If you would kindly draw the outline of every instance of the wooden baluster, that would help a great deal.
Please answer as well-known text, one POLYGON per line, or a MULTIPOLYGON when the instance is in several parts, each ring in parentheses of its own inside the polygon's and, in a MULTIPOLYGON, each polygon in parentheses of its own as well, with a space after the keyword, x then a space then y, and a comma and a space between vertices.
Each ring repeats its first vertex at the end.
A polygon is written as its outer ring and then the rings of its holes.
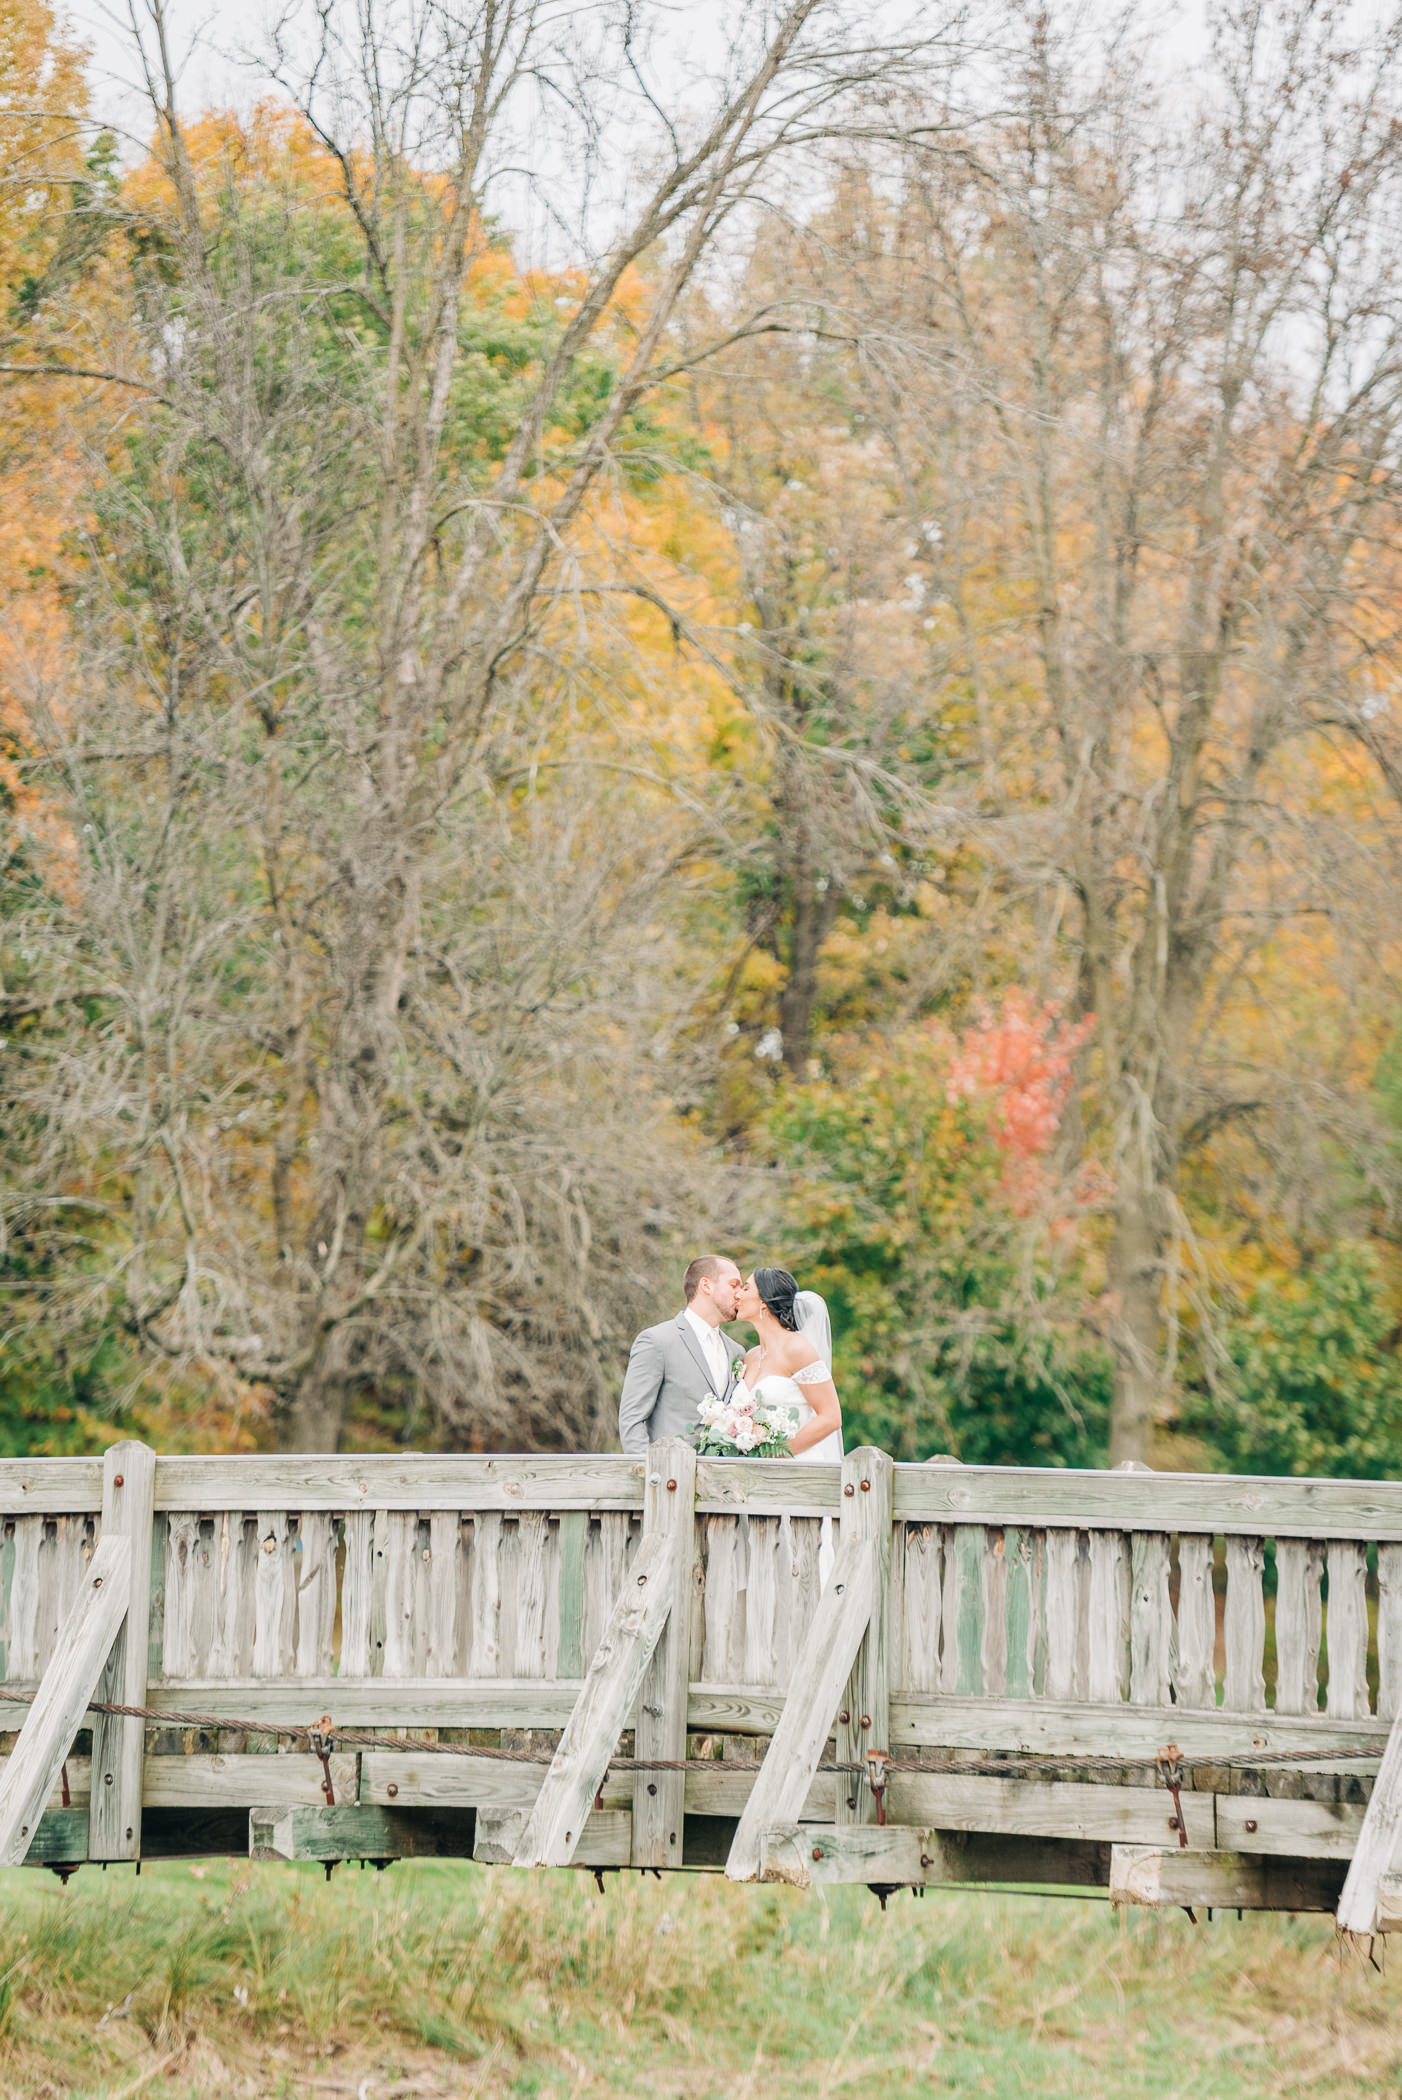
POLYGON ((582 1678, 584 1671, 585 1561, 589 1527, 588 1512, 572 1511, 561 1514, 559 1521, 558 1630, 555 1674, 564 1681, 582 1678))
POLYGON ((399 1678, 414 1674, 414 1609, 417 1567, 418 1517, 414 1511, 386 1511, 377 1513, 377 1555, 383 1551, 383 1620, 381 1673, 385 1676, 399 1678))
POLYGON ((940 1688, 945 1694, 978 1696, 982 1691, 982 1621, 983 1615, 982 1564, 985 1535, 982 1525, 957 1524, 950 1527, 944 1553, 945 1578, 942 1605, 943 1652, 940 1688))
POLYGON ((515 1651, 511 1675, 538 1680, 546 1675, 546 1647, 548 1518, 544 1512, 522 1511, 518 1521, 518 1561, 515 1585, 515 1651))
POLYGON ((492 1511, 474 1514, 471 1562, 471 1634, 468 1673, 473 1678, 493 1678, 501 1676, 501 1517, 492 1511))
POLYGON ((747 1684, 770 1686, 781 1682, 776 1647, 777 1625, 779 1520, 771 1517, 749 1519, 748 1574, 745 1601, 745 1642, 740 1679, 747 1684))
POLYGON ((342 1634, 339 1675, 360 1678, 371 1676, 371 1631, 373 1580, 373 1544, 374 1512, 364 1509, 349 1510, 344 1517, 344 1566, 342 1582, 342 1634))
POLYGON ((1174 1688, 1178 1703, 1197 1710, 1216 1707, 1215 1647, 1216 1643, 1216 1612, 1213 1582, 1213 1541, 1210 1536, 1182 1534, 1179 1540, 1180 1581, 1177 1620, 1177 1658, 1174 1688))
POLYGON ((704 1634, 701 1675, 707 1683, 742 1683, 745 1657, 746 1595, 741 1583, 746 1571, 737 1517, 721 1514, 708 1517, 706 1531, 704 1634))
POLYGON ((1277 1587, 1275 1623, 1277 1665, 1275 1710, 1279 1714, 1318 1714, 1319 1705, 1318 1664, 1322 1624, 1321 1591, 1324 1546, 1315 1540, 1282 1538, 1276 1541, 1277 1587))
POLYGON ((1078 1648, 1079 1594, 1079 1534, 1072 1529, 1048 1529, 1045 1536, 1046 1576, 1045 1588, 1046 1652, 1045 1696, 1061 1704, 1079 1697, 1076 1670, 1078 1648))
POLYGON ((1327 1548, 1328 1606, 1326 1635, 1328 1663, 1327 1710, 1330 1717, 1344 1719, 1366 1717, 1369 1711, 1366 1667, 1369 1631, 1366 1598, 1366 1547, 1351 1541, 1330 1541, 1327 1548))
POLYGON ((1260 1538, 1232 1536, 1226 1539, 1227 1590, 1224 1623, 1225 1669, 1224 1704, 1234 1712, 1257 1712, 1266 1709, 1263 1666, 1265 1626, 1263 1583, 1264 1543, 1260 1538))
POLYGON ((1089 1547, 1090 1580, 1087 1617, 1088 1635, 1087 1693, 1092 1703, 1119 1703, 1126 1695, 1129 1640, 1130 1570, 1129 1540, 1122 1532, 1097 1530, 1090 1534, 1089 1547))
POLYGON ((330 1677, 334 1667, 334 1631, 336 1612, 336 1556, 333 1517, 326 1511, 309 1511, 302 1514, 299 1531, 300 1552, 297 1556, 296 1589, 296 1641, 294 1671, 298 1677, 330 1677))
POLYGON ((1036 1536, 1025 1529, 1009 1529, 1006 1534, 1005 1559, 1007 1568, 1005 1697, 1025 1699, 1032 1695, 1038 1627, 1038 1601, 1034 1579, 1036 1536))
POLYGON ((1136 1705, 1167 1706, 1170 1700, 1172 1611, 1170 1597, 1170 1541, 1163 1533, 1135 1533, 1131 1541, 1130 1700, 1136 1705))
POLYGON ((244 1542, 244 1518, 242 1512, 222 1511, 215 1519, 207 1574, 212 1588, 212 1621, 208 1668, 211 1679, 224 1679, 248 1674, 247 1659, 252 1647, 252 1623, 245 1629, 243 1608, 245 1565, 244 1542))
POLYGON ((39 1567, 44 1525, 43 1516, 23 1516, 14 1520, 13 1545, 9 1591, 7 1674, 13 1682, 35 1682, 41 1674, 40 1605, 39 1567))
POLYGON ((1402 1544, 1384 1543, 1378 1546, 1378 1646, 1379 1670, 1378 1716, 1391 1721, 1402 1711, 1402 1544))
POLYGON ((461 1520, 458 1512, 432 1512, 429 1521, 429 1573, 425 1673, 434 1679, 456 1675, 458 1597, 460 1584, 461 1520))
POLYGON ((287 1515, 279 1510, 257 1512, 257 1551, 254 1576, 254 1606, 255 1620, 252 1654, 253 1676, 275 1680, 283 1674, 282 1637, 285 1589, 290 1571, 286 1563, 287 1515))
POLYGON ((169 1519, 166 1559, 166 1605, 161 1673, 165 1679, 183 1679, 196 1676, 193 1649, 195 1557, 200 1549, 200 1525, 194 1512, 172 1512, 169 1519))
POLYGON ((941 1578, 939 1531, 932 1523, 902 1526, 904 1570, 902 1590, 904 1617, 903 1638, 900 1644, 898 1670, 901 1687, 910 1692, 937 1693, 940 1679, 941 1578))
POLYGON ((821 1518, 794 1517, 789 1520, 792 1561, 792 1587, 790 1609, 790 1660, 785 1683, 791 1678, 793 1664, 802 1648, 817 1609, 821 1592, 820 1570, 821 1518))
POLYGON ((983 1695, 990 1698, 1000 1698, 1004 1695, 1007 1671, 1008 1533, 998 1526, 985 1529, 982 1557, 982 1628, 980 1650, 983 1695))

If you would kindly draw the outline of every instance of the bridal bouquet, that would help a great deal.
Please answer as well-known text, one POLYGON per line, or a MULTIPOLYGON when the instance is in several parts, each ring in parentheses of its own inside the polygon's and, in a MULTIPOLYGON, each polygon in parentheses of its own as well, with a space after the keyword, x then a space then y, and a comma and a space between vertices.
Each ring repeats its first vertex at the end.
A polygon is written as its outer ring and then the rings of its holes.
POLYGON ((798 1426, 796 1411, 777 1406, 765 1406, 740 1382, 735 1383, 724 1399, 709 1398, 699 1405, 700 1424, 694 1438, 699 1455, 709 1457, 791 1457, 788 1440, 798 1426))

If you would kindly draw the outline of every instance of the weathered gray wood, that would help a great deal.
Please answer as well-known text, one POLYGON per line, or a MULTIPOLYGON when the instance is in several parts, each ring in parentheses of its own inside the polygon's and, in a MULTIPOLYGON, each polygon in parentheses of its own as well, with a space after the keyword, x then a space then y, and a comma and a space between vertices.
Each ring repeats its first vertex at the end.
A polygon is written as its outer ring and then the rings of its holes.
POLYGON ((1379 1680, 1377 1712, 1380 1719, 1393 1720, 1402 1709, 1402 1545, 1385 1543, 1378 1547, 1378 1594, 1377 1637, 1379 1680))
POLYGON ((1130 1579, 1129 1538, 1117 1533, 1096 1530, 1089 1535, 1090 1579, 1087 1621, 1088 1631, 1088 1694, 1092 1700, 1110 1703, 1125 1696, 1128 1686, 1130 1579))
MULTIPOLYGON (((127 1537, 131 1548, 127 1578, 128 1615, 115 1638, 98 1693, 106 1700, 137 1706, 145 1704, 148 1678, 148 1633, 155 1453, 142 1443, 124 1440, 110 1447, 104 1458, 102 1538, 127 1537)), ((144 1723, 136 1718, 103 1714, 94 1721, 92 1750, 94 1778, 90 1810, 89 1853, 94 1860, 127 1860, 140 1858, 144 1723)))
MULTIPOLYGON (((574 1849, 571 1864, 577 1867, 622 1867, 630 1864, 632 1816, 628 1811, 591 1811, 574 1849)), ((478 1812, 473 1857, 482 1863, 512 1864, 529 1816, 522 1809, 487 1809, 478 1812)))
POLYGON ((67 1513, 98 1514, 102 1496, 102 1461, 98 1458, 23 1458, 0 1458, 0 1519, 67 1513))
POLYGON ((1366 1813, 1362 1803, 1303 1799, 1260 1797, 1242 1794, 1216 1795, 1216 1844, 1220 1849, 1245 1853, 1260 1852, 1296 1857, 1350 1858, 1356 1846, 1366 1813))
MULTIPOLYGON (((308 1754, 267 1755, 191 1754, 148 1754, 143 1765, 143 1807, 148 1808, 215 1808, 323 1801, 323 1768, 318 1758, 308 1754)), ((72 1807, 88 1807, 91 1797, 91 1759, 69 1755, 65 1761, 72 1807)), ((357 1756, 338 1752, 331 1757, 332 1780, 339 1801, 354 1801, 357 1789, 357 1756)), ((46 1807, 57 1809, 62 1803, 61 1785, 52 1787, 46 1807)), ((0 1757, 0 1786, 10 1762, 0 1757)))
POLYGON ((1170 1702, 1172 1613, 1170 1599, 1170 1543, 1166 1533, 1136 1533, 1131 1540, 1130 1699, 1134 1704, 1167 1707, 1170 1702))
POLYGON ((901 1689, 934 1693, 940 1688, 941 1575, 939 1532, 933 1525, 904 1526, 899 1538, 904 1562, 902 1589, 903 1623, 897 1681, 901 1689))
POLYGON ((1393 1721, 1339 1902, 1337 1921, 1340 1930, 1369 1935, 1376 1929, 1380 1880, 1396 1868, 1399 1834, 1402 1830, 1402 1716, 1393 1721))
POLYGON ((974 1696, 983 1692, 982 1636, 983 1616, 982 1568, 985 1534, 983 1526, 961 1524, 953 1527, 944 1539, 944 1587, 942 1601, 942 1690, 951 1695, 974 1696))
POLYGON ((255 1617, 256 1527, 240 1513, 226 1511, 217 1518, 211 1572, 214 1588, 215 1619, 209 1662, 210 1675, 237 1677, 251 1672, 255 1617))
POLYGON ((789 1614, 789 1657, 783 1687, 790 1681, 795 1661, 809 1632, 818 1607, 821 1590, 820 1564, 822 1519, 803 1516, 793 1516, 788 1519, 792 1559, 792 1583, 789 1614))
POLYGON ((460 1593, 461 1519, 457 1512, 433 1511, 429 1520, 429 1558, 425 1672, 434 1679, 456 1675, 458 1598, 460 1593))
POLYGON ((1276 1545, 1277 1579, 1275 1630, 1277 1661, 1275 1711, 1279 1714, 1317 1714, 1319 1702, 1318 1663, 1321 1632, 1321 1581, 1324 1549, 1319 1542, 1285 1538, 1276 1545))
POLYGON ((748 1521, 747 1578, 744 1613, 745 1646, 740 1678, 747 1683, 782 1685, 788 1680, 779 1654, 787 1632, 787 1610, 791 1580, 783 1580, 779 1556, 785 1541, 785 1519, 759 1516, 748 1521))
POLYGON ((704 1603, 704 1639, 701 1668, 703 1681, 744 1682, 747 1561, 737 1519, 729 1514, 707 1518, 704 1603))
POLYGON ((1113 1903, 1162 1909, 1190 1907, 1306 1911, 1327 1911, 1333 1907, 1342 1868, 1331 1860, 1291 1860, 1227 1853, 1206 1853, 1117 1844, 1111 1853, 1110 1894, 1113 1903))
POLYGON ((1215 1649, 1216 1643, 1216 1610, 1213 1583, 1213 1538, 1196 1533, 1179 1535, 1180 1584, 1177 1615, 1177 1659, 1174 1674, 1174 1689, 1178 1703, 1199 1710, 1216 1705, 1215 1649))
POLYGON ((1225 1672, 1224 1704, 1236 1712, 1265 1712, 1264 1657, 1265 1621, 1263 1585, 1264 1551, 1262 1539, 1236 1536, 1228 1538, 1226 1545, 1227 1592, 1224 1619, 1225 1672))
MULTIPOLYGON (((1175 1843, 1173 1802, 1165 1789, 1079 1782, 1006 1779, 953 1772, 934 1774, 892 1773, 889 1790, 889 1818, 899 1824, 1023 1835, 1059 1836, 1098 1841, 1175 1843)), ((1190 1848, 1208 1848, 1214 1843, 1214 1796, 1186 1791, 1181 1794, 1190 1848)), ((1264 1810, 1284 1804, 1261 1802, 1254 1805, 1264 1810)))
POLYGON ((547 1621, 547 1553, 549 1542, 549 1521, 543 1512, 523 1512, 518 1520, 518 1562, 515 1586, 515 1649, 512 1673, 518 1677, 544 1677, 547 1673, 546 1629, 547 1621))
POLYGON ((353 1508, 344 1519, 344 1568, 342 1580, 342 1630, 340 1670, 342 1677, 367 1678, 371 1673, 371 1627, 373 1596, 373 1511, 353 1508))
POLYGON ((595 1655, 521 1839, 514 1863, 521 1865, 568 1865, 584 1826, 584 1820, 636 1698, 675 1597, 675 1563, 679 1549, 675 1533, 656 1533, 642 1542, 595 1655))
POLYGON ((377 1553, 383 1553, 383 1648, 382 1675, 399 1678, 415 1675, 414 1609, 416 1588, 418 1520, 416 1512, 388 1511, 377 1514, 377 1553))
POLYGON ((1005 1535, 1005 1557, 1007 1565, 1004 1696, 1021 1699, 1033 1695, 1038 1649, 1042 1634, 1040 1610, 1043 1573, 1043 1541, 1040 1535, 1010 1526, 1005 1535))
MULTIPOLYGON (((1005 1695, 1007 1674, 1008 1534, 1002 1527, 991 1527, 986 1531, 982 1560, 981 1686, 986 1696, 1000 1698, 1005 1695)), ((1011 1538, 1017 1539, 1015 1528, 1011 1538)))
POLYGON ((556 1675, 566 1678, 582 1676, 584 1665, 584 1574, 589 1522, 587 1512, 562 1512, 558 1525, 558 1635, 556 1675))
POLYGON ((16 1864, 23 1859, 64 1760, 101 1678, 129 1606, 133 1540, 118 1528, 101 1539, 73 1607, 57 1641, 0 1782, 0 1865, 16 1864))
POLYGON ((494 1677, 500 1674, 501 1651, 500 1626, 502 1605, 500 1567, 502 1525, 500 1516, 485 1511, 474 1516, 471 1559, 471 1624, 469 1674, 474 1677, 494 1677))
MULTIPOLYGON (((536 1801, 547 1767, 539 1763, 515 1763, 465 1752, 440 1751, 427 1757, 406 1752, 366 1752, 361 1757, 360 1800, 400 1807, 469 1806, 488 1809, 528 1811, 536 1801)), ((632 1809, 634 1781, 633 1774, 608 1775, 599 1791, 606 1810, 632 1809)), ((754 1774, 741 1771, 739 1775, 747 1792, 754 1774)), ((738 1806, 732 1810, 708 1811, 739 1814, 738 1806)))
POLYGON ((841 1695, 870 1622, 876 1591, 876 1543, 872 1537, 848 1537, 840 1543, 832 1574, 794 1669, 793 1682, 756 1784, 737 1829, 725 1869, 729 1879, 753 1880, 759 1872, 762 1832, 772 1825, 795 1820, 811 1783, 841 1695))
MULTIPOLYGON (((696 1454, 692 1446, 679 1437, 650 1445, 645 1474, 644 1537, 665 1541, 670 1547, 669 1573, 670 1599, 664 1624, 642 1679, 636 1725, 636 1756, 674 1762, 686 1758, 690 1615, 696 1530, 694 1508, 696 1454)), ((636 1775, 632 1805, 632 1864, 643 1869, 680 1864, 683 1847, 685 1774, 660 1770, 636 1775)))
POLYGON ((832 1825, 789 1823, 762 1832, 760 1880, 806 1888, 813 1885, 868 1884, 920 1886, 943 1865, 943 1852, 937 1835, 928 1831, 847 1824, 832 1825))
POLYGON ((326 1512, 303 1513, 299 1533, 300 1550, 296 1562, 296 1635, 295 1674, 300 1677, 329 1676, 333 1668, 336 1607, 336 1544, 332 1520, 326 1512))
MULTIPOLYGON (((892 1460, 874 1447, 859 1447, 842 1459, 841 1542, 853 1538, 873 1546, 875 1590, 870 1614, 838 1715, 836 1737, 838 1762, 862 1763, 871 1751, 890 1752, 890 1573, 892 1542, 892 1460)), ((838 1775, 834 1786, 835 1822, 875 1822, 878 1805, 865 1775, 838 1775)))
POLYGON ((167 1522, 166 1561, 166 1604, 161 1673, 164 1678, 183 1678, 196 1674, 193 1647, 194 1611, 193 1562, 200 1543, 199 1521, 196 1512, 170 1512, 167 1522))
POLYGON ((7 1675, 11 1681, 30 1681, 41 1675, 39 1555, 43 1537, 44 1518, 39 1515, 26 1515, 16 1518, 11 1545, 8 1610, 6 1626, 7 1648, 7 1675))
POLYGON ((1327 1687, 1327 1711, 1334 1718, 1360 1718, 1368 1713, 1367 1659, 1369 1632, 1366 1593, 1366 1547, 1354 1541, 1331 1541, 1327 1550, 1328 1594, 1327 1631, 1328 1678, 1327 1687))
MULTIPOLYGON (((1152 1472, 1142 1474, 1046 1468, 940 1467, 902 1463, 896 1470, 895 1509, 897 1521, 967 1522, 1132 1531, 1153 1530, 1230 1535, 1402 1540, 1402 1483, 1333 1481, 1152 1472)), ((747 1462, 739 1461, 733 1494, 760 1508, 762 1491, 748 1488, 744 1478, 747 1462)))
POLYGON ((412 1856, 466 1857, 470 1854, 471 1811, 452 1810, 402 1812, 396 1809, 338 1804, 334 1806, 254 1807, 249 1816, 249 1855, 255 1859, 311 1859, 325 1861, 361 1858, 387 1859, 412 1856))
POLYGON ((1046 1570, 1045 1597, 1047 1655, 1045 1689, 1047 1698, 1067 1702, 1085 1689, 1077 1684, 1078 1583, 1077 1579, 1079 1535, 1075 1530, 1049 1529, 1045 1536, 1046 1570))
POLYGON ((254 1588, 255 1612, 252 1662, 253 1674, 267 1679, 287 1675, 282 1645, 285 1585, 289 1577, 286 1512, 261 1510, 257 1514, 257 1548, 254 1566, 254 1588))
POLYGON ((213 1674, 219 1599, 219 1579, 217 1526, 227 1520, 198 1517, 188 1565, 191 1618, 188 1657, 188 1675, 205 1680, 213 1674))

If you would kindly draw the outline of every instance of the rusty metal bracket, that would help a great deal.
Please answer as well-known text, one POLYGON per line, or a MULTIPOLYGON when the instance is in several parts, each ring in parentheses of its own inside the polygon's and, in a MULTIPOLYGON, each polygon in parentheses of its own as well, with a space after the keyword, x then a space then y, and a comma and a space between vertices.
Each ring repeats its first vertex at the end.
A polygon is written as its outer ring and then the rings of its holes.
POLYGON ((886 1827, 885 1791, 892 1761, 888 1752, 879 1748, 869 1748, 865 1754, 868 1784, 875 1800, 877 1827, 886 1827))
POLYGON ((324 1715, 309 1731, 311 1748, 322 1764, 323 1770, 322 1792, 328 1806, 335 1806, 334 1788, 330 1766, 330 1758, 334 1745, 334 1724, 331 1715, 324 1715))

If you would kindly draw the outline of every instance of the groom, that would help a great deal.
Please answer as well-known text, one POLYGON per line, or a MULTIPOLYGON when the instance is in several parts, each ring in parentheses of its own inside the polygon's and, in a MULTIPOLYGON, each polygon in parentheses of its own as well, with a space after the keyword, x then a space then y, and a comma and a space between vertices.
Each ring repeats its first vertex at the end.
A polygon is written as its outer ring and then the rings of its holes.
POLYGON ((734 1319, 742 1275, 733 1260, 715 1255, 700 1255, 689 1264, 684 1277, 685 1308, 673 1318, 642 1331, 633 1342, 619 1406, 619 1437, 624 1453, 645 1456, 649 1443, 663 1437, 684 1434, 698 1423, 700 1403, 711 1395, 723 1398, 731 1379, 731 1367, 745 1352, 721 1330, 722 1323, 734 1319))

